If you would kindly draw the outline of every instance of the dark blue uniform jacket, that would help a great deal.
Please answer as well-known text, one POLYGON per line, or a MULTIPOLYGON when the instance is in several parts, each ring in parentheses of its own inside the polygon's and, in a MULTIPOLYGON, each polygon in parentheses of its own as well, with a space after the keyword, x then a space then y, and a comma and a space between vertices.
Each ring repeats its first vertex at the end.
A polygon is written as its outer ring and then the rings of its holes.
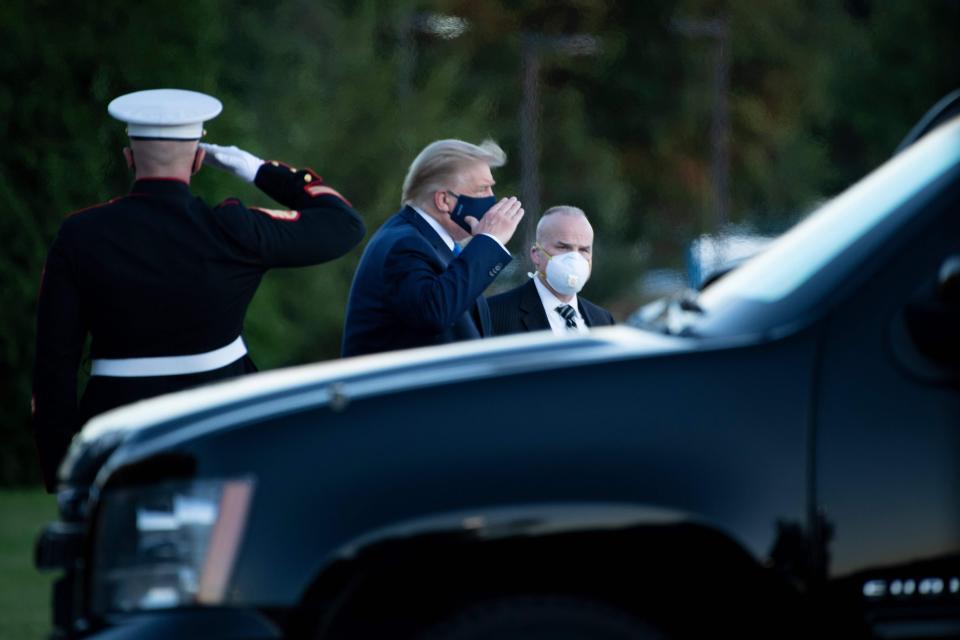
POLYGON ((255 185, 285 208, 276 210, 248 207, 233 198, 213 208, 191 193, 187 183, 171 179, 136 180, 129 195, 71 214, 63 223, 48 255, 39 295, 34 383, 34 428, 45 481, 50 489, 56 468, 73 434, 90 416, 139 399, 255 370, 248 357, 216 370, 182 375, 146 377, 91 377, 78 407, 77 397, 78 372, 85 337, 91 335, 90 358, 120 359, 200 354, 226 346, 241 335, 248 306, 265 272, 270 268, 311 265, 338 258, 356 245, 365 233, 363 222, 347 202, 310 170, 296 170, 279 163, 265 163, 258 172, 255 185))

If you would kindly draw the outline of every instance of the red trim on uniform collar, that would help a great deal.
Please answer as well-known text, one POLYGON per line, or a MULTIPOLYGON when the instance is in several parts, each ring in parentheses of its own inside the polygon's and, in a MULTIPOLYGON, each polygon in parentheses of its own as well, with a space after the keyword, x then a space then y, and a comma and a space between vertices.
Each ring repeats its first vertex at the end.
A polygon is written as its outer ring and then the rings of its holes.
POLYGON ((180 179, 163 177, 157 178, 152 177, 136 180, 131 187, 128 197, 146 197, 170 195, 185 196, 191 194, 189 182, 180 179))

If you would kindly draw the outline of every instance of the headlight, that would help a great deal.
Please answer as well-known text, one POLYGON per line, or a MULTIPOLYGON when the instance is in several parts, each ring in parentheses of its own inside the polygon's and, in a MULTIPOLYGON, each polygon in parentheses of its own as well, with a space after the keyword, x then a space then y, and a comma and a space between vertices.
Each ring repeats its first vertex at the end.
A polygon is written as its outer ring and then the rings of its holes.
POLYGON ((165 608, 189 605, 217 604, 223 601, 230 574, 242 537, 253 489, 253 481, 249 479, 176 482, 107 490, 103 495, 94 546, 92 581, 92 606, 96 613, 165 608))

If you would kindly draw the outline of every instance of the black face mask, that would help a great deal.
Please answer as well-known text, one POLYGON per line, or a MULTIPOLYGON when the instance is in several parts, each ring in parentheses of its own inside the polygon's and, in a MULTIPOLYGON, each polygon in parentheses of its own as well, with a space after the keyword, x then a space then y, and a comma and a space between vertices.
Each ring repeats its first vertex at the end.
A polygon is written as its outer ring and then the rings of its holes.
MULTIPOLYGON (((479 221, 483 216, 496 202, 496 196, 472 197, 464 195, 459 195, 453 210, 450 214, 453 221, 469 233, 472 233, 470 225, 466 222, 465 217, 470 215, 479 221)), ((448 191, 452 196, 457 194, 448 191)))

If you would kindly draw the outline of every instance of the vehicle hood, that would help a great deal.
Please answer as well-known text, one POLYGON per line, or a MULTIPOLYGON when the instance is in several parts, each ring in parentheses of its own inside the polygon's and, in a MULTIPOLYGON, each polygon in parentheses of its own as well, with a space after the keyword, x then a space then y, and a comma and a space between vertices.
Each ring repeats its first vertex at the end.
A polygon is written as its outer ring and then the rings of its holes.
POLYGON ((586 335, 558 337, 547 331, 355 357, 258 373, 206 386, 148 399, 109 411, 90 420, 74 439, 60 471, 60 480, 90 482, 103 463, 120 444, 135 436, 140 437, 155 429, 159 433, 168 434, 179 425, 228 414, 238 416, 228 422, 235 423, 244 416, 264 415, 281 407, 286 411, 329 404, 345 404, 354 399, 434 385, 507 374, 570 367, 604 361, 660 356, 702 348, 701 342, 693 338, 664 335, 624 326, 596 328, 586 335))

